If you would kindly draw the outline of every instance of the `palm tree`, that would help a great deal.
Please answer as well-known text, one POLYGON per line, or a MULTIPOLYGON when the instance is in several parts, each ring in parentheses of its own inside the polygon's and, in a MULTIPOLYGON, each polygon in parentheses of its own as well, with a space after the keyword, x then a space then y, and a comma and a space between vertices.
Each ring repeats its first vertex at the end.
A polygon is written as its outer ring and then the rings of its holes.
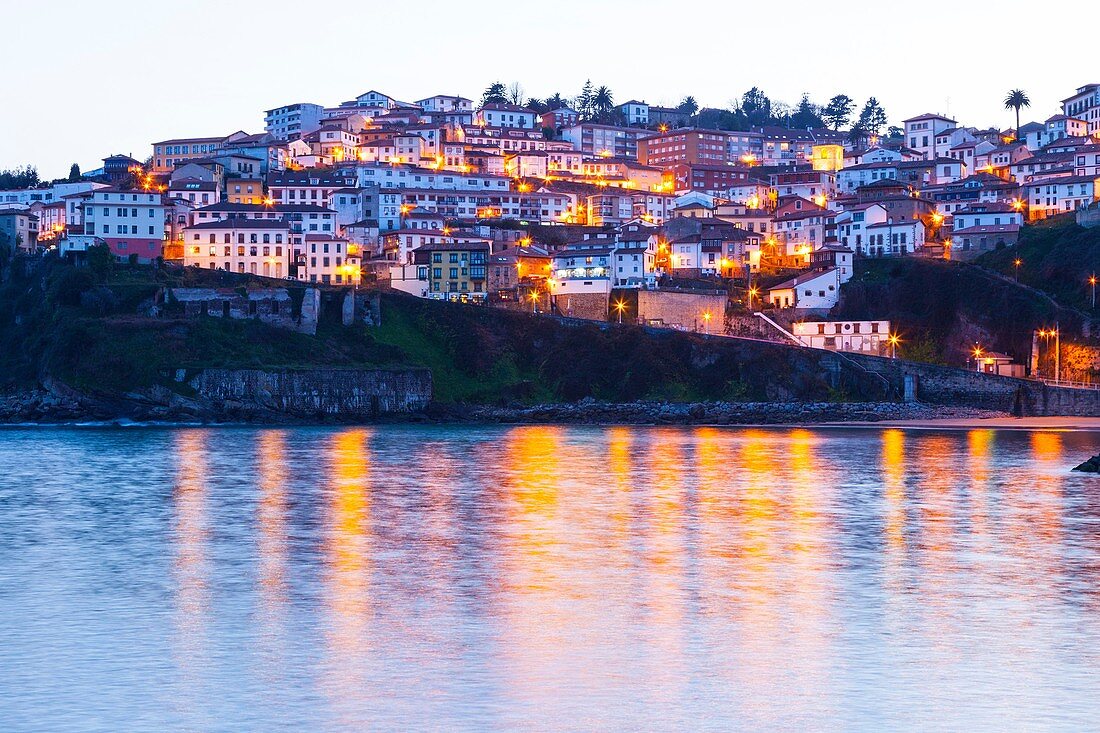
POLYGON ((548 98, 544 101, 551 111, 569 106, 569 102, 560 93, 556 92, 548 98))
POLYGON ((1030 106, 1030 100, 1025 91, 1018 89, 1012 89, 1006 96, 1004 100, 1004 109, 1015 109, 1016 121, 1015 136, 1017 141, 1019 140, 1020 126, 1020 108, 1030 106))
POLYGON ((600 86, 596 91, 593 98, 593 105, 598 113, 607 113, 614 107, 612 92, 607 86, 600 86))

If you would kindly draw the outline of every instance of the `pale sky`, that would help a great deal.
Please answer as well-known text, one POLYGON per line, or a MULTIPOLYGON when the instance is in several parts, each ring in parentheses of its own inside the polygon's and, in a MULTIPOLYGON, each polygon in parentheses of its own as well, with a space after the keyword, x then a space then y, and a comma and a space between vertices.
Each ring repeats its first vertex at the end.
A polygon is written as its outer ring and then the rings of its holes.
POLYGON ((107 154, 124 153, 145 160, 153 140, 263 130, 263 110, 302 100, 331 106, 373 88, 408 102, 442 92, 477 99, 491 80, 520 81, 528 96, 576 95, 586 78, 610 87, 618 103, 635 97, 653 104, 674 104, 690 93, 703 106, 726 106, 754 84, 775 100, 795 104, 804 91, 817 103, 844 92, 861 103, 873 94, 884 105, 892 125, 923 112, 947 113, 966 125, 1009 127, 1015 117, 1001 105, 1007 89, 1022 87, 1033 101, 1023 118, 1041 120, 1060 111, 1058 102, 1083 84, 1100 81, 1100 67, 1089 42, 1070 42, 1061 24, 1095 23, 1100 13, 1088 0, 1070 0, 1049 8, 1058 21, 1044 21, 1045 9, 1017 0, 927 6, 884 2, 786 0, 782 3, 736 3, 725 0, 558 0, 398 1, 244 2, 224 0, 0 0, 0 14, 6 31, 0 52, 0 168, 33 163, 44 178, 65 176, 72 161, 93 170, 107 154))

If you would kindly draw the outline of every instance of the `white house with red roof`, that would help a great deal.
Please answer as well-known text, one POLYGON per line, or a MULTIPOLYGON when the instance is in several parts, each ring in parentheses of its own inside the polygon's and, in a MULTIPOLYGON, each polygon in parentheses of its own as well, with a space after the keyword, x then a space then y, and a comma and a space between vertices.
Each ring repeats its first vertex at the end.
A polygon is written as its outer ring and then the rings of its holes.
POLYGON ((536 120, 538 114, 530 109, 512 104, 502 103, 487 103, 478 110, 478 122, 490 127, 537 129, 536 120))

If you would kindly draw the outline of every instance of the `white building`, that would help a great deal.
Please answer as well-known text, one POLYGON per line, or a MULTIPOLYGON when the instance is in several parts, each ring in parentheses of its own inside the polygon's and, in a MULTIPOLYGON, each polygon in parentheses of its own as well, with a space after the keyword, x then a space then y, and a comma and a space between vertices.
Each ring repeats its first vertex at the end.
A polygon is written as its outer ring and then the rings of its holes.
POLYGON ((1085 121, 1090 134, 1100 131, 1100 84, 1093 83, 1079 87, 1071 97, 1062 100, 1062 111, 1064 115, 1085 121))
POLYGON ((478 113, 478 122, 490 127, 535 129, 537 114, 532 110, 512 104, 496 103, 489 103, 482 106, 478 113))
POLYGON ((581 243, 564 247, 553 256, 551 263, 553 277, 548 280, 551 296, 566 296, 584 294, 609 294, 612 286, 612 257, 614 246, 606 244, 581 243))
POLYGON ((926 159, 934 157, 934 153, 943 151, 936 151, 936 141, 935 136, 945 130, 956 127, 956 121, 947 117, 936 114, 924 114, 903 121, 906 142, 909 148, 918 152, 926 159))
POLYGON ((836 216, 836 228, 838 241, 844 246, 864 256, 875 257, 911 254, 924 246, 925 226, 920 220, 897 218, 890 216, 886 208, 879 203, 851 207, 836 216))
POLYGON ((114 255, 120 259, 136 256, 139 261, 147 262, 161 256, 165 234, 165 213, 168 206, 159 192, 109 188, 93 190, 83 206, 83 218, 85 233, 96 235, 105 241, 114 255))
POLYGON ((777 308, 822 309, 832 308, 839 301, 840 279, 839 271, 835 268, 822 271, 810 271, 768 289, 768 302, 777 308))
POLYGON ((1072 212, 1097 200, 1097 182, 1100 178, 1089 176, 1069 176, 1042 178, 1030 181, 1023 187, 1031 219, 1044 218, 1062 213, 1072 212))
POLYGON ((434 96, 416 101, 415 104, 420 107, 426 112, 433 113, 473 113, 473 101, 469 99, 459 96, 441 95, 434 96))
POLYGON ((347 284, 358 283, 360 276, 360 252, 354 245, 350 245, 346 239, 325 234, 306 234, 303 247, 294 246, 295 256, 299 265, 298 274, 299 279, 330 284, 347 284), (301 267, 304 262, 304 273, 301 267))
POLYGON ((265 111, 265 130, 272 135, 283 140, 296 140, 308 133, 320 128, 323 110, 321 105, 309 103, 296 103, 272 109, 265 111))
POLYGON ((287 221, 280 218, 274 220, 235 217, 223 220, 206 222, 187 227, 184 231, 184 265, 284 279, 290 272, 290 227, 287 221))
POLYGON ((640 102, 636 100, 631 100, 615 107, 620 111, 628 125, 637 125, 644 126, 649 124, 649 105, 644 102, 640 102))
POLYGON ((886 320, 874 321, 806 321, 792 323, 792 333, 806 346, 813 348, 841 351, 852 351, 880 355, 889 354, 890 340, 890 322, 886 320))

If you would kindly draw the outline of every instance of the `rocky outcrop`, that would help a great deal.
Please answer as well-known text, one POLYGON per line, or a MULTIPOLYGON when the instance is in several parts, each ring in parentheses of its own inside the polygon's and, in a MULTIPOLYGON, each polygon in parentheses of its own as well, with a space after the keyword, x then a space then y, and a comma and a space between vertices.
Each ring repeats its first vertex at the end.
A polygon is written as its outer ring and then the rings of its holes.
POLYGON ((77 390, 51 379, 38 388, 0 397, 0 423, 79 423, 83 422, 266 423, 271 424, 337 422, 358 423, 397 417, 406 418, 423 413, 432 398, 432 377, 427 369, 328 369, 262 370, 220 369, 178 370, 164 384, 143 388, 117 396, 77 390))
POLYGON ((1100 473, 1100 454, 1085 461, 1071 470, 1082 472, 1091 473, 1100 473))

